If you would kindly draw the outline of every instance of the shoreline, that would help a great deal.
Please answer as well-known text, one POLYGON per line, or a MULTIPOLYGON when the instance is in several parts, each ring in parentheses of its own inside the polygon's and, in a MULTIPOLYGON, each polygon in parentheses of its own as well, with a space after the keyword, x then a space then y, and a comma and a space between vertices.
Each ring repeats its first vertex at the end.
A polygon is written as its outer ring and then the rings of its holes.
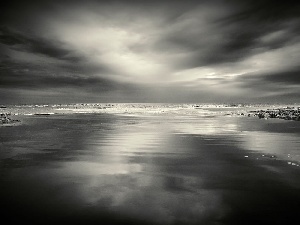
POLYGON ((259 105, 229 105, 223 104, 219 105, 207 104, 163 104, 137 103, 133 104, 129 103, 105 104, 100 104, 75 104, 63 105, 59 104, 51 105, 17 105, 9 107, 3 106, 0 108, 1 120, 0 126, 18 125, 22 121, 13 119, 14 117, 25 116, 45 116, 71 114, 99 114, 106 113, 111 114, 134 115, 188 115, 211 116, 232 116, 255 117, 262 119, 279 119, 296 121, 300 121, 300 106, 280 105, 272 105, 259 107, 259 105))

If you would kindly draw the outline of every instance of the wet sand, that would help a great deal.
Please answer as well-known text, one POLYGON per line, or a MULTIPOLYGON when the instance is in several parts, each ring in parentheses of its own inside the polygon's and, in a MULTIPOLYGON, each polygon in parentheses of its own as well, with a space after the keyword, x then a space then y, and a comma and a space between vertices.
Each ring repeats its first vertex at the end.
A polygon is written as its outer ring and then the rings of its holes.
POLYGON ((145 115, 103 114, 53 114, 55 115, 19 116, 23 123, 18 126, 0 128, 1 147, 0 158, 1 202, 3 214, 9 224, 25 223, 38 224, 68 223, 77 224, 234 224, 289 224, 297 220, 300 207, 300 123, 292 121, 274 120, 259 120, 255 118, 200 114, 145 115))

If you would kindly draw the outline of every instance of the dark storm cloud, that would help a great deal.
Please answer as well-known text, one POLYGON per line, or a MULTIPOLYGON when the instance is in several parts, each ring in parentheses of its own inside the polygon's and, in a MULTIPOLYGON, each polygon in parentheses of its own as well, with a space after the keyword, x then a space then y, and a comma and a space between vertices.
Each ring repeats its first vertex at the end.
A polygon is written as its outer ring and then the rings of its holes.
POLYGON ((215 8, 219 8, 221 12, 212 11, 210 15, 202 17, 200 15, 205 13, 205 4, 200 6, 193 11, 185 12, 172 24, 175 28, 168 31, 165 36, 157 42, 157 48, 171 51, 188 52, 193 56, 189 58, 185 62, 187 68, 214 64, 239 61, 255 54, 258 52, 262 52, 283 47, 292 42, 299 41, 300 27, 300 23, 298 18, 300 9, 299 4, 292 4, 292 1, 278 3, 273 1, 225 1, 230 4, 226 6, 222 9, 222 1, 215 1, 215 5, 212 3, 207 6, 215 8), (181 26, 176 30, 176 23, 185 23, 185 26, 181 26))
POLYGON ((243 7, 240 12, 236 13, 227 19, 240 20, 250 18, 254 19, 258 21, 268 21, 270 22, 281 21, 285 19, 298 17, 299 13, 299 5, 297 2, 290 0, 282 1, 262 0, 258 1, 254 0, 246 0, 242 1, 235 0, 228 1, 243 7))
MULTIPOLYGON (((219 25, 226 26, 232 24, 236 25, 235 31, 233 35, 232 41, 234 42, 241 43, 241 45, 237 44, 236 47, 233 43, 233 50, 250 46, 254 44, 260 45, 260 43, 256 41, 262 36, 275 31, 287 30, 283 39, 293 39, 300 32, 299 27, 300 24, 298 19, 300 7, 298 4, 293 1, 275 1, 265 0, 261 1, 247 0, 245 1, 231 1, 241 6, 240 10, 218 21, 219 25)), ((266 46, 266 48, 270 47, 267 42, 266 46)))
POLYGON ((278 83, 282 83, 290 85, 299 85, 300 83, 300 67, 297 67, 292 69, 284 71, 280 71, 276 72, 259 74, 250 74, 241 76, 236 80, 239 81, 244 82, 245 85, 250 86, 248 87, 254 86, 261 82, 262 85, 273 84, 279 85, 278 84, 278 83))
POLYGON ((286 71, 279 73, 274 72, 276 73, 261 76, 260 79, 264 82, 277 82, 291 84, 299 85, 300 83, 300 68, 296 68, 298 69, 290 71, 286 71))
POLYGON ((291 40, 295 38, 299 35, 300 29, 299 13, 300 7, 298 4, 293 1, 275 1, 265 0, 261 1, 248 0, 244 1, 232 1, 242 6, 241 9, 235 13, 218 21, 223 27, 234 23, 236 26, 234 37, 232 40, 237 43, 236 45, 232 44, 233 50, 250 46, 256 47, 273 48, 277 46, 278 48, 284 46, 289 39, 291 40), (262 43, 258 40, 268 33, 286 31, 284 35, 268 42, 262 43))
POLYGON ((11 30, 5 27, 0 27, 0 43, 4 44, 15 50, 19 51, 23 51, 40 54, 50 57, 67 60, 74 62, 81 60, 78 56, 74 55, 73 51, 65 48, 62 44, 56 41, 52 41, 32 36, 31 37, 11 30))
POLYGON ((33 74, 28 71, 18 71, 12 72, 8 70, 2 69, 0 71, 0 87, 12 88, 17 89, 19 88, 26 89, 62 88, 72 87, 73 88, 80 88, 86 90, 87 92, 92 91, 106 91, 115 89, 117 87, 117 83, 115 83, 106 79, 97 77, 91 77, 69 76, 42 76, 37 74, 33 74))
POLYGON ((252 94, 252 96, 257 96, 260 102, 283 102, 281 101, 292 103, 299 101, 300 93, 300 79, 299 75, 300 71, 300 67, 289 70, 274 72, 273 73, 247 74, 239 77, 235 79, 235 83, 236 81, 238 86, 246 91, 250 91, 252 94))

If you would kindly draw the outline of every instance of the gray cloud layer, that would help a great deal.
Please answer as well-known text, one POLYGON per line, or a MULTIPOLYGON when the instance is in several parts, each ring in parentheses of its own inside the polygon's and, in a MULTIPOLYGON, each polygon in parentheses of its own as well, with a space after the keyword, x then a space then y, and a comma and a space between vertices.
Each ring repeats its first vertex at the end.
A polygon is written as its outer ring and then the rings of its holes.
POLYGON ((45 55, 46 56, 55 58, 63 60, 69 60, 73 62, 77 61, 72 50, 64 47, 62 43, 58 43, 54 39, 53 41, 44 39, 37 37, 31 36, 27 36, 23 34, 12 31, 5 27, 0 28, 0 43, 4 44, 17 51, 23 51, 28 52, 45 55))
MULTIPOLYGON (((102 101, 178 101, 193 102, 252 101, 257 102, 264 101, 299 101, 300 84, 299 79, 300 34, 299 5, 291 1, 276 2, 268 0, 258 1, 248 0, 244 1, 230 0, 200 1, 94 1, 29 1, 23 2, 13 1, 7 2, 0 17, 0 89, 7 94, 7 102, 17 99, 19 95, 26 95, 28 91, 38 94, 46 91, 56 93, 51 101, 69 101, 68 95, 78 94, 80 100, 89 102, 90 99, 102 101)), ((27 101, 35 101, 32 93, 27 101)))

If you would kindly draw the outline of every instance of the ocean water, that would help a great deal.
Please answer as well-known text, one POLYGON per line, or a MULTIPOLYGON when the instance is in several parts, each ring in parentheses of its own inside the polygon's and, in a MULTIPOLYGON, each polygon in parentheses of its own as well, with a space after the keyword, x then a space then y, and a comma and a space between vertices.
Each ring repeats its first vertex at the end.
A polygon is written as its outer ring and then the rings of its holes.
POLYGON ((10 127, 0 127, 1 148, 0 155, 0 173, 1 189, 0 194, 3 217, 13 224, 27 222, 41 224, 71 223, 76 224, 224 224, 289 224, 297 220, 300 207, 300 122, 275 119, 261 120, 255 117, 228 116, 218 113, 206 113, 182 113, 185 109, 179 113, 73 113, 46 115, 21 115, 22 124, 10 127))

